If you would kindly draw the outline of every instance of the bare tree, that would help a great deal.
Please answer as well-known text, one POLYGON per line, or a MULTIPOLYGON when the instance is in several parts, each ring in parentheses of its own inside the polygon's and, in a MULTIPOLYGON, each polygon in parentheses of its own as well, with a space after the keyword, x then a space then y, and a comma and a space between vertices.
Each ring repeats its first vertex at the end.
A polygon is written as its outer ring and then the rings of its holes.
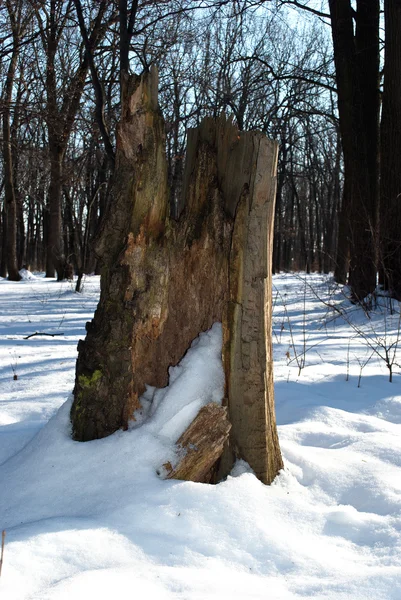
MULTIPOLYGON (((80 103, 87 75, 89 63, 88 54, 80 49, 79 44, 76 39, 69 39, 70 47, 66 63, 70 65, 70 70, 60 82, 60 75, 57 71, 57 63, 62 35, 71 14, 71 2, 65 2, 61 0, 49 0, 49 4, 46 10, 34 3, 36 17, 46 58, 46 75, 45 79, 46 101, 46 119, 50 165, 50 180, 48 194, 47 255, 46 275, 52 277, 56 268, 58 279, 63 279, 66 274, 67 261, 63 251, 62 234, 62 213, 61 209, 63 176, 63 164, 68 142, 80 103), (77 56, 71 55, 71 49, 74 45, 77 56)), ((102 33, 101 26, 105 9, 105 3, 101 3, 90 36, 90 43, 94 48, 98 42, 102 33)))
MULTIPOLYGON (((19 281, 21 277, 19 273, 17 254, 17 196, 15 178, 15 148, 12 143, 12 133, 11 114, 14 101, 14 87, 21 42, 31 18, 31 14, 25 10, 24 2, 20 0, 16 3, 6 0, 6 8, 12 36, 12 48, 5 83, 3 95, 3 150, 4 170, 5 218, 3 225, 3 233, 6 242, 5 247, 7 272, 10 280, 19 281)), ((17 126, 16 108, 19 96, 17 94, 14 117, 14 125, 17 126)))

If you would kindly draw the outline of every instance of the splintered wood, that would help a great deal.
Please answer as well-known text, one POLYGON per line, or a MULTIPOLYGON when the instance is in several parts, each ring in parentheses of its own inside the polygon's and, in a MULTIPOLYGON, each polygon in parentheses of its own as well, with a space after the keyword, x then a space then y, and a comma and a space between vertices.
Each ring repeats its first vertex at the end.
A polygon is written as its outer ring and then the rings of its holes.
POLYGON ((227 416, 227 408, 220 406, 215 403, 209 403, 200 410, 197 416, 176 443, 178 462, 173 468, 170 462, 163 464, 167 479, 175 479, 188 480, 196 482, 210 482, 214 474, 213 468, 220 457, 225 443, 228 437, 231 426, 227 416))

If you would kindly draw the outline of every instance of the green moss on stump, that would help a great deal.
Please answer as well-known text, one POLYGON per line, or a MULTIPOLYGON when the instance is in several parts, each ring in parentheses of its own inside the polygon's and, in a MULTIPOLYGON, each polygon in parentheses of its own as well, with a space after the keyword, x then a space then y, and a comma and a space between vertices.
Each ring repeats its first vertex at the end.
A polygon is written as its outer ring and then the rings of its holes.
POLYGON ((96 384, 101 378, 102 376, 102 372, 98 369, 96 369, 92 374, 88 376, 82 375, 79 376, 78 379, 79 384, 82 389, 89 388, 96 384))
POLYGON ((91 429, 86 416, 87 409, 83 400, 88 396, 92 394, 94 389, 99 383, 103 376, 101 369, 96 369, 93 373, 87 376, 82 374, 78 378, 78 393, 76 394, 72 409, 73 433, 73 438, 80 441, 86 441, 94 438, 92 432, 88 432, 88 424, 90 429, 91 429))

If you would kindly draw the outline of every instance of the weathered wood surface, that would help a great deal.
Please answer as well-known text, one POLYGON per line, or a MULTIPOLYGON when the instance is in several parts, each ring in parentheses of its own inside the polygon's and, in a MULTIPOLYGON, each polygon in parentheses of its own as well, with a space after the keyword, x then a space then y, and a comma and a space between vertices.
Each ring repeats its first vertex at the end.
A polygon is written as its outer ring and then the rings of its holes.
POLYGON ((103 261, 101 284, 101 298, 92 323, 87 325, 87 337, 79 346, 72 414, 74 439, 85 440, 103 437, 121 427, 126 428, 135 409, 139 408, 139 397, 145 390, 145 384, 163 388, 168 382, 168 367, 177 364, 199 332, 209 329, 215 321, 220 321, 227 298, 228 284, 228 257, 230 244, 231 224, 225 220, 223 201, 217 186, 217 169, 215 151, 204 143, 197 148, 198 162, 189 178, 185 213, 178 223, 168 218, 167 174, 163 120, 157 109, 157 71, 133 80, 129 106, 125 108, 124 117, 118 129, 116 176, 112 201, 96 251, 103 261))
POLYGON ((166 258, 160 250, 165 230, 167 199, 167 172, 164 145, 164 123, 157 104, 157 71, 150 76, 130 79, 128 100, 122 109, 122 118, 117 130, 117 144, 115 178, 112 197, 101 234, 95 248, 97 255, 102 259, 100 301, 92 322, 87 324, 87 337, 78 344, 79 355, 77 362, 73 404, 71 413, 74 439, 84 441, 107 436, 121 427, 126 427, 133 411, 139 407, 138 397, 144 391, 135 358, 135 349, 141 336, 156 336, 162 321, 167 279, 166 258))
POLYGON ((211 481, 214 475, 214 466, 222 454, 224 445, 228 437, 231 426, 227 416, 227 409, 212 402, 203 407, 194 420, 176 442, 178 462, 174 467, 169 463, 163 464, 167 479, 179 479, 207 483, 211 481))
POLYGON ((112 200, 96 250, 103 262, 100 301, 84 342, 80 342, 72 411, 73 436, 79 441, 103 437, 128 424, 146 384, 162 387, 168 383, 168 367, 177 364, 195 338, 217 321, 223 321, 224 340, 223 359, 226 376, 226 402, 232 428, 220 469, 220 476, 226 475, 236 456, 244 458, 263 482, 270 483, 282 465, 275 424, 271 344, 271 250, 275 192, 277 145, 258 132, 241 133, 226 117, 205 119, 198 128, 189 131, 183 190, 178 222, 169 218, 168 211, 167 174, 163 120, 157 108, 157 72, 132 79, 117 136, 116 171, 112 200))
POLYGON ((272 254, 277 146, 259 133, 253 133, 253 152, 249 152, 254 162, 250 175, 249 184, 238 205, 232 238, 229 271, 229 300, 223 325, 225 341, 223 355, 226 377, 226 395, 228 399, 229 416, 232 426, 229 448, 222 461, 220 476, 227 474, 235 457, 241 457, 249 463, 257 476, 265 483, 270 483, 283 465, 278 442, 274 405, 273 361, 271 333, 272 313, 272 254))

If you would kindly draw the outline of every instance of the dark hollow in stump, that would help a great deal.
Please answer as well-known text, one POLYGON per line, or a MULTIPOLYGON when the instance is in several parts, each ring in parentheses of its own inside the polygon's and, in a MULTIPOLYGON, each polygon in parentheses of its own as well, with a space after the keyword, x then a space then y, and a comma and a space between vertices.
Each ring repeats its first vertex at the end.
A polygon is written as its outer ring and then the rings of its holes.
POLYGON ((104 437, 127 425, 147 384, 161 388, 168 383, 168 367, 178 363, 197 334, 210 328, 215 321, 222 321, 224 335, 223 358, 226 380, 226 403, 232 428, 219 468, 220 478, 228 473, 236 456, 245 459, 263 482, 270 483, 282 466, 275 421, 271 342, 271 265, 277 145, 259 132, 241 132, 224 115, 217 119, 206 118, 197 129, 189 130, 180 214, 177 222, 169 217, 164 125, 157 103, 157 70, 131 79, 117 132, 116 166, 112 197, 95 250, 102 261, 100 301, 92 322, 87 324, 87 338, 79 343, 73 406, 71 412, 74 439, 83 441, 104 437))

